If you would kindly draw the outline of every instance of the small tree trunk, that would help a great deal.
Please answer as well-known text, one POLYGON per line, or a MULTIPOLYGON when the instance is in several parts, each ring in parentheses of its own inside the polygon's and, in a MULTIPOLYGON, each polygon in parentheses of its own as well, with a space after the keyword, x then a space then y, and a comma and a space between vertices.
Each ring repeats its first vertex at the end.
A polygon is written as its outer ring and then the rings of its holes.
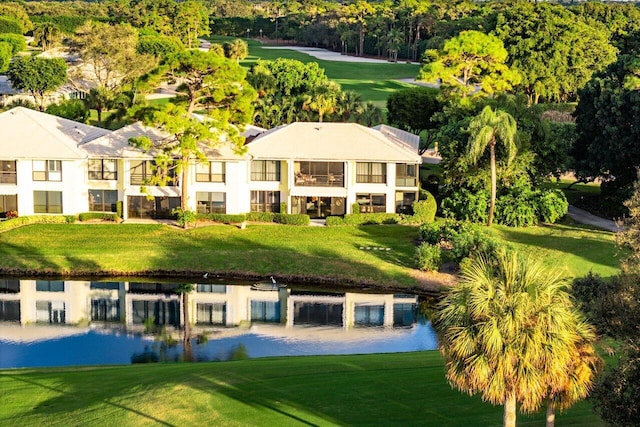
POLYGON ((491 175, 491 195, 489 212, 488 221, 488 226, 492 225, 494 214, 497 189, 497 179, 495 155, 495 140, 490 145, 490 153, 491 175))
POLYGON ((189 292, 183 292, 182 296, 183 301, 184 329, 184 341, 185 347, 191 343, 191 330, 190 326, 189 305, 189 292))
POLYGON ((546 427, 554 427, 555 425, 555 406, 553 402, 549 401, 547 406, 546 419, 546 427))
POLYGON ((503 427, 516 427, 516 399, 514 394, 510 394, 505 400, 504 406, 503 427))

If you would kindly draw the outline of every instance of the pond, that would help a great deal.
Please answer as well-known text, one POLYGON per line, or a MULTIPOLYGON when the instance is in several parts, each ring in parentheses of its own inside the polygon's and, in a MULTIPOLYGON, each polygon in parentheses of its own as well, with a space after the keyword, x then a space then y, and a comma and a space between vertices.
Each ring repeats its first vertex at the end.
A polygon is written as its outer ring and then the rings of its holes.
POLYGON ((376 353, 432 350, 436 348, 436 337, 430 323, 421 312, 426 305, 418 296, 406 294, 317 291, 291 285, 285 287, 255 286, 221 282, 195 284, 187 299, 188 314, 192 327, 185 347, 184 300, 177 292, 182 283, 146 282, 137 277, 135 281, 73 281, 0 279, 0 368, 12 368, 120 364, 162 361, 210 361, 275 356, 376 353))

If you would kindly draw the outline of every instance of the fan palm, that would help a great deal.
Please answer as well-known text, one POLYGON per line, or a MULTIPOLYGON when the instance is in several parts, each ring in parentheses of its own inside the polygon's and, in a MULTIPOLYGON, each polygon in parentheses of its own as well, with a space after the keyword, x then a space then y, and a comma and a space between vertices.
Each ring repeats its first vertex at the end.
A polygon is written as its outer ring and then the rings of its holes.
POLYGON ((495 207, 497 181, 496 164, 496 152, 495 148, 499 140, 505 148, 507 156, 507 164, 511 163, 515 158, 517 151, 515 140, 517 131, 517 127, 515 119, 509 114, 501 110, 493 111, 490 106, 486 106, 480 113, 471 120, 468 130, 470 134, 467 153, 468 158, 472 164, 476 164, 488 146, 490 151, 491 179, 491 194, 490 207, 488 219, 488 227, 492 224, 494 215, 495 207))
MULTIPOLYGON (((463 269, 460 285, 449 292, 440 305, 434 321, 439 336, 441 350, 446 360, 447 378, 451 385, 470 394, 480 393, 483 399, 492 403, 504 405, 504 426, 515 426, 517 402, 525 412, 537 410, 547 398, 558 402, 563 392, 572 393, 576 390, 564 380, 573 366, 576 353, 585 342, 578 317, 565 288, 565 280, 559 269, 547 269, 538 261, 502 251, 494 257, 480 256, 463 269), (556 386, 559 378, 565 385, 556 386)), ((577 392, 576 399, 583 395, 577 392)))

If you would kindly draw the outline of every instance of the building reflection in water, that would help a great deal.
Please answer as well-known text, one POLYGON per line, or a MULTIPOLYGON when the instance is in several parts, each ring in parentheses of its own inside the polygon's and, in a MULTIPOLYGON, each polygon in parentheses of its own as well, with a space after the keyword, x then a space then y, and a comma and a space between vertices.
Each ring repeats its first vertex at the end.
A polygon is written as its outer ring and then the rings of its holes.
MULTIPOLYGON (((276 340, 276 344, 262 343, 262 347, 276 346, 287 340, 311 340, 328 343, 378 340, 400 334, 408 334, 419 325, 418 297, 414 295, 348 293, 322 293, 283 288, 272 290, 258 290, 248 286, 202 283, 197 285, 189 297, 189 311, 193 334, 207 336, 210 341, 252 335, 276 340)), ((183 330, 183 313, 182 300, 175 290, 180 284, 102 281, 57 281, 0 279, 0 342, 31 343, 91 332, 119 331, 117 333, 143 335, 160 330, 179 341, 183 330)), ((272 355, 268 350, 260 350, 247 344, 251 356, 272 355)), ((435 349, 435 335, 430 331, 431 342, 424 349, 435 349)), ((300 349, 276 354, 308 354, 300 349)), ((398 351, 410 351, 414 348, 398 348, 398 351)), ((381 351, 396 351, 394 346, 381 351)), ((374 349, 365 352, 381 352, 374 349)))

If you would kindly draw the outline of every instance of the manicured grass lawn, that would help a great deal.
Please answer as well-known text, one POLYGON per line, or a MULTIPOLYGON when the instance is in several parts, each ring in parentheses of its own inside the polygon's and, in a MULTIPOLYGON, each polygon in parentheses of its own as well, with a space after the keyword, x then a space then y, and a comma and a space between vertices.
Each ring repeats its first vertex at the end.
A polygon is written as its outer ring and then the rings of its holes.
POLYGON ((215 225, 185 230, 158 224, 64 224, 27 226, 0 234, 0 269, 45 270, 57 273, 73 272, 77 274, 99 271, 124 273, 185 271, 200 275, 204 272, 220 272, 246 274, 264 277, 271 275, 286 278, 292 276, 393 286, 417 286, 412 258, 415 250, 415 240, 418 235, 417 228, 411 226, 325 227, 305 227, 250 224, 244 231, 234 226, 215 225), (361 247, 390 248, 389 251, 359 249, 361 247))
MULTIPOLYGON (((267 277, 273 275, 284 279, 301 278, 394 287, 436 286, 451 276, 422 274, 413 268, 418 227, 401 225, 349 227, 305 227, 250 224, 244 231, 234 226, 214 225, 185 230, 162 224, 81 224, 41 224, 27 226, 0 233, 0 267, 5 273, 37 271, 64 274, 90 274, 96 272, 119 274, 146 273, 160 275, 183 271, 197 276, 205 272, 267 277), (372 248, 391 248, 383 251, 372 248)), ((617 251, 613 233, 566 225, 522 228, 492 227, 492 233, 524 252, 543 257, 548 263, 565 267, 571 277, 583 276, 591 270, 605 277, 618 273, 617 251)))
POLYGON ((494 235, 503 240, 510 242, 513 246, 521 251, 542 259, 550 266, 557 266, 566 269, 568 275, 572 277, 581 277, 592 271, 604 277, 608 277, 619 273, 620 258, 625 255, 615 246, 615 237, 613 233, 580 226, 572 226, 555 224, 544 226, 521 228, 516 228, 501 226, 494 226, 490 229, 494 235))
MULTIPOLYGON (((418 74, 420 66, 415 64, 397 63, 361 63, 330 61, 321 60, 307 54, 285 48, 277 49, 266 48, 259 41, 243 39, 249 43, 249 56, 241 63, 248 68, 259 59, 272 60, 282 57, 298 60, 305 63, 310 62, 317 62, 325 71, 328 77, 341 85, 344 90, 349 90, 359 93, 365 101, 371 101, 381 108, 386 108, 386 102, 388 95, 399 89, 412 86, 411 84, 397 81, 404 78, 415 78, 418 74)), ((215 37, 211 41, 220 43, 233 38, 215 37)))
MULTIPOLYGON (((260 425, 279 426, 311 425, 496 426, 501 425, 502 409, 451 389, 445 380, 442 357, 436 352, 421 353, 279 358, 210 363, 144 365, 111 367, 0 371, 0 425, 41 426, 84 426, 205 425, 228 426, 260 425)), ((557 418, 557 424, 564 426, 598 426, 603 425, 592 412, 589 402, 581 402, 557 418)), ((541 413, 534 416, 518 415, 518 425, 544 425, 544 417, 541 413)))

